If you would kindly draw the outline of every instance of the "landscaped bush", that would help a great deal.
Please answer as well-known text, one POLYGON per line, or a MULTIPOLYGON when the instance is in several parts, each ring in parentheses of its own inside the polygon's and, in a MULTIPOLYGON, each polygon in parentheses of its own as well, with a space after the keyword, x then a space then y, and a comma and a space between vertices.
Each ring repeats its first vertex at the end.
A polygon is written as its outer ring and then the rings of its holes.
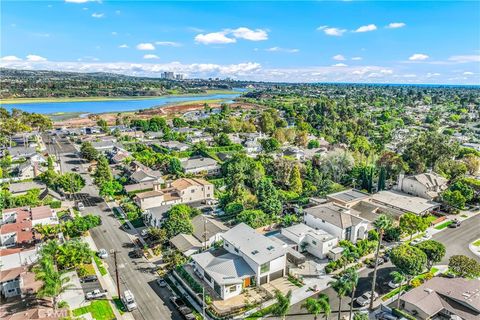
POLYGON ((180 266, 176 268, 177 273, 185 280, 192 290, 196 293, 201 293, 203 292, 203 288, 186 270, 182 267, 184 266, 180 266))
POLYGON ((61 208, 61 206, 62 202, 60 201, 52 201, 51 203, 50 201, 50 206, 52 209, 56 209, 61 208))
POLYGON ((410 320, 416 320, 416 318, 405 312, 401 310, 394 308, 392 310, 393 315, 394 315, 401 318, 402 317, 403 317, 410 320))

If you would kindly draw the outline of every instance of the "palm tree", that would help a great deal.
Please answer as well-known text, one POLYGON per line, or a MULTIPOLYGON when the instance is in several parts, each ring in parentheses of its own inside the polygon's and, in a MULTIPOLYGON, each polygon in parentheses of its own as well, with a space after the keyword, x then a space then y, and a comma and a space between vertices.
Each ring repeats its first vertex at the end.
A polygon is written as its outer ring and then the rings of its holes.
POLYGON ((314 320, 316 320, 318 315, 318 314, 323 313, 326 320, 331 312, 331 310, 328 296, 324 294, 320 294, 316 299, 314 298, 307 298, 305 302, 301 307, 304 308, 310 313, 314 315, 314 320))
POLYGON ((42 284, 41 288, 37 291, 37 297, 42 298, 48 297, 52 299, 53 308, 56 310, 58 302, 58 297, 65 291, 73 286, 73 284, 66 284, 70 281, 69 277, 66 277, 64 272, 57 271, 54 265, 50 259, 42 259, 38 265, 34 268, 35 276, 35 280, 41 280, 42 284))
POLYGON ((345 272, 346 268, 346 267, 351 260, 354 260, 359 258, 359 256, 357 252, 349 248, 345 248, 343 252, 342 251, 342 256, 345 260, 344 269, 345 272))
POLYGON ((281 317, 284 319, 290 308, 291 296, 292 296, 292 292, 290 289, 286 295, 283 295, 278 289, 275 294, 275 297, 277 301, 274 308, 273 309, 272 314, 276 316, 281 317))
POLYGON ((378 259, 381 246, 382 239, 385 231, 392 227, 392 221, 390 217, 384 214, 380 214, 375 220, 373 224, 379 235, 378 240, 375 257, 375 262, 373 276, 371 294, 369 309, 373 310, 374 295, 376 283, 376 279, 378 264, 378 259))
POLYGON ((357 269, 353 267, 351 267, 344 271, 344 272, 342 276, 348 284, 349 286, 349 290, 351 294, 351 301, 350 305, 349 318, 350 320, 352 319, 353 309, 354 297, 359 278, 357 271, 357 269))
POLYGON ((394 282, 396 283, 400 283, 399 290, 397 298, 397 309, 401 308, 400 307, 400 298, 402 290, 403 282, 404 282, 406 278, 402 273, 397 271, 394 271, 389 274, 392 276, 394 282))
POLYGON ((338 320, 340 320, 341 316, 341 312, 342 304, 341 306, 342 299, 347 293, 349 290, 349 285, 345 278, 341 277, 339 279, 332 281, 328 283, 336 292, 339 299, 338 320))

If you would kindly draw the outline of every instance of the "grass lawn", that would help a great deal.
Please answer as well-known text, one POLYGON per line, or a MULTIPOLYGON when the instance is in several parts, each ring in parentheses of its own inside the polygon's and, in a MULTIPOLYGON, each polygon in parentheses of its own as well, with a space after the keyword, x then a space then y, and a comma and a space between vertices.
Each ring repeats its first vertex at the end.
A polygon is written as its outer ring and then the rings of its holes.
POLYGON ((73 315, 77 317, 87 313, 91 313, 93 319, 100 320, 114 320, 115 316, 111 307, 108 300, 96 300, 92 301, 90 305, 73 310, 73 315))
MULTIPOLYGON (((386 301, 391 298, 397 295, 400 291, 400 287, 394 289, 382 297, 382 301, 386 301)), ((401 291, 408 291, 410 288, 410 286, 403 285, 401 289, 403 290, 401 291)))
POLYGON ((434 227, 437 230, 441 230, 447 227, 454 222, 452 221, 449 221, 445 222, 441 224, 434 227))
POLYGON ((117 296, 113 297, 112 297, 114 304, 121 315, 122 314, 126 312, 127 312, 127 310, 124 305, 120 298, 117 296))
POLYGON ((428 215, 430 216, 425 217, 425 220, 428 224, 429 225, 434 221, 438 219, 438 217, 432 215, 428 215))
POLYGON ((96 274, 95 272, 95 268, 94 270, 93 264, 85 264, 84 267, 87 272, 86 276, 90 275, 94 275, 96 274))
POLYGON ((474 246, 479 247, 480 247, 480 239, 478 240, 477 240, 474 242, 473 243, 474 246))
POLYGON ((107 274, 108 273, 105 267, 104 266, 102 261, 98 256, 94 255, 94 260, 96 265, 99 270, 100 274, 103 276, 107 274))

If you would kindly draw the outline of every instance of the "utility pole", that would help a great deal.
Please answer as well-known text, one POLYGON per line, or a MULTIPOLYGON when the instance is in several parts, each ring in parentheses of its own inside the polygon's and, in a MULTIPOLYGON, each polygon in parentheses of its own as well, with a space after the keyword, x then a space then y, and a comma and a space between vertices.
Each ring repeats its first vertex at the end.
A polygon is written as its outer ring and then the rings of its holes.
POLYGON ((114 258, 115 272, 116 276, 117 292, 117 293, 119 297, 121 296, 120 287, 119 275, 118 271, 117 258, 117 251, 114 249, 112 249, 111 252, 113 252, 114 258))

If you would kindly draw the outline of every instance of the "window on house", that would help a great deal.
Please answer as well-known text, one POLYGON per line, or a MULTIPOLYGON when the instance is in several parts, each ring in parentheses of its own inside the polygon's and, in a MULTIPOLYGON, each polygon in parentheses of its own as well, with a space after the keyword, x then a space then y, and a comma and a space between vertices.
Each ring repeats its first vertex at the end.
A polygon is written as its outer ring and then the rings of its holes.
POLYGON ((235 252, 239 253, 239 252, 238 248, 233 249, 235 250, 235 252))
POLYGON ((270 270, 270 266, 269 262, 266 263, 261 265, 260 270, 261 273, 264 273, 269 271, 270 270))
POLYGON ((211 282, 211 277, 206 273, 204 273, 204 277, 207 281, 211 282))
POLYGON ((230 293, 232 293, 236 291, 236 285, 231 285, 233 286, 230 286, 228 290, 229 290, 230 293))
POLYGON ((315 245, 317 245, 317 242, 314 240, 312 240, 312 244, 315 245))
POLYGON ((192 188, 191 193, 194 193, 196 191, 193 189, 192 188))

